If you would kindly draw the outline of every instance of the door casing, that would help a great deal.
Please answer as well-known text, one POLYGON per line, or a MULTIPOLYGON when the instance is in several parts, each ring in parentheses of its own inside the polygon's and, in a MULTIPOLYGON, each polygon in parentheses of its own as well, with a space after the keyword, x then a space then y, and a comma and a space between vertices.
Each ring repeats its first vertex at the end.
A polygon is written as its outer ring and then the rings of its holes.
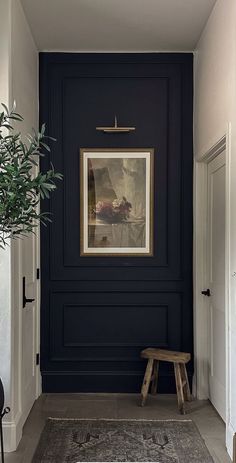
POLYGON ((225 246, 226 242, 225 235, 225 214, 226 200, 225 196, 226 190, 225 186, 226 172, 226 168, 225 161, 227 152, 223 151, 208 163, 208 212, 207 216, 208 222, 207 256, 208 266, 208 282, 207 286, 210 290, 210 297, 205 298, 208 303, 208 323, 209 343, 208 350, 209 366, 208 383, 209 381, 210 401, 225 422, 225 415, 226 405, 225 398, 226 393, 225 386, 225 380, 226 376, 225 365, 226 352, 225 345, 225 296, 226 292, 225 285, 225 246), (218 329, 221 335, 218 338, 218 329), (222 317, 219 323, 218 317, 222 317), (214 240, 217 239, 217 244, 214 240), (216 338, 215 329, 217 332, 216 338))
POLYGON ((229 123, 220 138, 210 147, 200 159, 194 158, 194 186, 193 207, 194 223, 193 228, 194 232, 193 243, 193 266, 194 278, 193 282, 194 294, 194 355, 195 361, 193 385, 194 393, 199 400, 209 399, 208 372, 208 354, 209 350, 208 327, 208 302, 205 297, 200 292, 206 288, 208 283, 207 260, 207 212, 208 206, 206 198, 208 185, 207 176, 207 169, 208 163, 224 150, 226 151, 226 212, 225 235, 225 313, 226 361, 226 443, 229 442, 230 414, 230 408, 229 399, 230 395, 229 386, 230 371, 229 344, 229 317, 230 309, 229 305, 230 263, 229 255, 230 245, 229 235, 230 231, 229 223, 230 217, 230 172, 229 172, 231 148, 231 128, 229 123))

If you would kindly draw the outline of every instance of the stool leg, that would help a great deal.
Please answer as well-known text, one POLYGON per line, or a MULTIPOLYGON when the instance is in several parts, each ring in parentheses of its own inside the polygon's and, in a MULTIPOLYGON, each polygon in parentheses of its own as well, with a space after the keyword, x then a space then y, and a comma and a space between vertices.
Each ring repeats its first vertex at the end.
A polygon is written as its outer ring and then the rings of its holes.
POLYGON ((157 392, 158 377, 159 367, 159 362, 158 360, 154 360, 153 369, 153 377, 151 389, 151 394, 155 395, 157 392))
POLYGON ((184 398, 182 382, 181 375, 180 364, 178 363, 174 363, 175 376, 176 384, 177 396, 178 402, 178 406, 181 414, 183 414, 185 413, 184 406, 184 398))
POLYGON ((189 385, 188 377, 187 373, 186 366, 185 364, 181 364, 181 375, 183 380, 186 384, 183 386, 184 398, 185 400, 190 401, 192 400, 192 398, 189 385))
POLYGON ((144 406, 145 404, 148 393, 149 388, 152 374, 153 366, 153 359, 149 359, 148 362, 146 369, 142 387, 141 392, 142 399, 141 406, 144 406))

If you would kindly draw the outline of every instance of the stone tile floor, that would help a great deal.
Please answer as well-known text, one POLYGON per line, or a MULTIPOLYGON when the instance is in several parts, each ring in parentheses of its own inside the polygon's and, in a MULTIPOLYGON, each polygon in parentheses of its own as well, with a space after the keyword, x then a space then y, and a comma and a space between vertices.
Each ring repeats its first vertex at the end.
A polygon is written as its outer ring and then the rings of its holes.
POLYGON ((140 407, 140 396, 137 394, 43 394, 36 402, 25 424, 22 439, 16 452, 6 454, 5 463, 30 463, 36 447, 47 417, 95 418, 132 419, 192 419, 196 424, 212 456, 215 463, 228 463, 231 461, 226 451, 225 444, 225 425, 211 404, 207 401, 193 401, 190 405, 189 412, 184 416, 179 415, 175 395, 165 395, 149 396, 145 407, 140 407))

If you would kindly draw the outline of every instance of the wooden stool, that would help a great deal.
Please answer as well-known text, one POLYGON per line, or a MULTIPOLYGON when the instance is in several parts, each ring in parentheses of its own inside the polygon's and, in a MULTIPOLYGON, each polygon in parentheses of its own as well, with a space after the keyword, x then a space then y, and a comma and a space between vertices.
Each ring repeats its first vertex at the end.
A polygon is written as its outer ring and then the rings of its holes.
POLYGON ((172 362, 174 365, 175 377, 178 402, 178 406, 181 414, 185 414, 185 407, 184 409, 185 400, 189 401, 192 399, 190 391, 187 373, 185 364, 191 359, 190 353, 178 352, 159 349, 153 348, 147 348, 141 352, 141 357, 148 359, 148 361, 141 391, 142 399, 141 405, 144 406, 146 401, 149 389, 150 384, 152 381, 151 392, 152 394, 156 394, 157 390, 158 375, 159 365, 159 361, 163 361, 172 362))

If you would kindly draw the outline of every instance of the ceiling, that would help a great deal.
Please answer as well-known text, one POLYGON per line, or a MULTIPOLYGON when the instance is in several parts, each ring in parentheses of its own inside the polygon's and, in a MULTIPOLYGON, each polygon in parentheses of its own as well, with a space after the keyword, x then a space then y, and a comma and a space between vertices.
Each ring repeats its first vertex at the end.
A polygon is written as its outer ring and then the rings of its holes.
POLYGON ((155 51, 193 51, 216 0, 21 0, 27 18, 39 51, 96 51, 124 52, 132 51, 136 52, 155 51))

